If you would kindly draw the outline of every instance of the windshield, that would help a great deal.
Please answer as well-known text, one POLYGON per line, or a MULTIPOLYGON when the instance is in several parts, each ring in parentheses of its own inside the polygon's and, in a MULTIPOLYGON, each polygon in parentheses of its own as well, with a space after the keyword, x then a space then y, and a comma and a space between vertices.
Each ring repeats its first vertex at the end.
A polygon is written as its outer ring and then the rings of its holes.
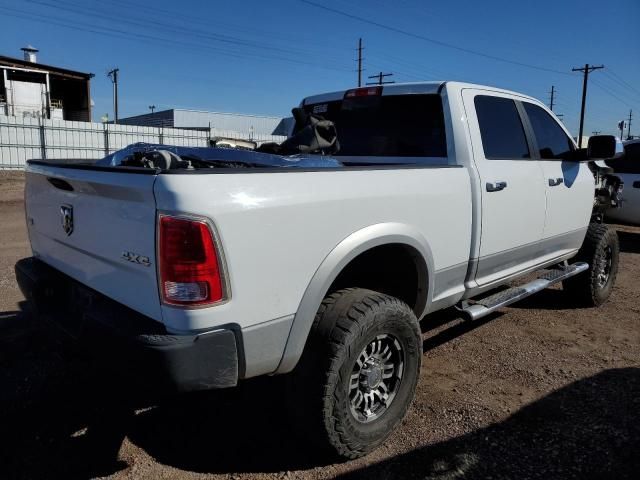
MULTIPOLYGON (((365 96, 312 104, 303 107, 306 112, 321 116, 335 124, 341 151, 334 155, 341 156, 417 157, 431 157, 446 158, 446 139, 441 96, 433 94, 409 95, 365 96)), ((296 131, 301 127, 296 125, 296 131)))

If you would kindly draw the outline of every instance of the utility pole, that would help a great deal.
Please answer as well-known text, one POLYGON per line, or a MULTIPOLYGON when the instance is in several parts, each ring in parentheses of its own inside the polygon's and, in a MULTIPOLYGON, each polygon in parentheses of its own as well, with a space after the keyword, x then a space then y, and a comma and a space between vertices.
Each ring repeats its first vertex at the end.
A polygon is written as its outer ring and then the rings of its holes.
POLYGON ((358 87, 361 87, 362 83, 362 49, 363 51, 362 42, 362 38, 359 38, 358 47, 358 87))
POLYGON ((155 105, 151 105, 147 108, 149 108, 152 114, 153 114, 155 109, 156 109, 156 106, 155 105))
POLYGON ((553 111, 554 101, 555 88, 552 84, 550 95, 550 110, 553 111))
POLYGON ((394 83, 396 82, 392 80, 388 81, 383 81, 383 77, 388 77, 393 75, 393 73, 387 73, 379 72, 379 74, 370 76, 368 78, 372 79, 375 78, 379 79, 375 82, 367 82, 367 85, 381 85, 394 83))
POLYGON ((583 131, 585 110, 587 89, 588 77, 589 73, 598 69, 603 69, 604 65, 595 66, 591 66, 587 63, 584 67, 578 68, 572 68, 572 71, 579 71, 583 72, 583 87, 582 94, 581 111, 579 131, 578 140, 578 147, 582 149, 582 137, 583 131))
POLYGON ((627 128, 627 140, 631 140, 631 136, 630 131, 632 120, 632 111, 630 108, 629 114, 627 128))
POLYGON ((118 78, 119 68, 115 68, 111 70, 106 74, 110 77, 113 84, 113 91, 114 113, 114 123, 118 124, 118 78))
POLYGON ((625 122, 626 121, 622 120, 620 121, 619 121, 617 126, 620 131, 620 141, 623 141, 624 139, 623 135, 624 135, 625 122))

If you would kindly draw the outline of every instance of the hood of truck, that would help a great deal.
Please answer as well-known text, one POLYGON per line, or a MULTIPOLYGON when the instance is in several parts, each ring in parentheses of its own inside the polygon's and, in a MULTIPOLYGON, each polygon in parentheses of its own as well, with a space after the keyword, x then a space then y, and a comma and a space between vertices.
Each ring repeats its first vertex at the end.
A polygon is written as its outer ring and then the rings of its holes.
POLYGON ((34 256, 89 287, 157 321, 162 321, 158 288, 155 250, 156 240, 156 209, 153 187, 156 177, 153 171, 132 174, 113 171, 97 171, 89 169, 75 169, 31 164, 26 171, 25 197, 27 226, 34 256))

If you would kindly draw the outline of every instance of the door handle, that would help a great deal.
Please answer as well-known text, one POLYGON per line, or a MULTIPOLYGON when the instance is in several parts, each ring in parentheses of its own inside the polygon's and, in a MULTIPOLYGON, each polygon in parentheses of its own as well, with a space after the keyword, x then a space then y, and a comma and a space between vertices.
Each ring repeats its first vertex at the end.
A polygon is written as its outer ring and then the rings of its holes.
POLYGON ((557 186, 563 183, 563 178, 559 177, 557 178, 549 178, 548 181, 549 186, 557 186))
POLYGON ((490 183, 490 182, 486 183, 486 188, 487 192, 493 192, 500 191, 506 188, 507 186, 507 182, 503 181, 499 181, 494 183, 490 183))

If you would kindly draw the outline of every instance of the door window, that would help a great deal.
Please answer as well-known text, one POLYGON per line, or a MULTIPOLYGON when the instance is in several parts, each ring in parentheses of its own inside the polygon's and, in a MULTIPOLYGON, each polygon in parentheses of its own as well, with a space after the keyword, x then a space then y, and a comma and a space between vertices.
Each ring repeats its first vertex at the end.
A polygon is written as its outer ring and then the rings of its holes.
POLYGON ((543 109, 536 105, 524 102, 524 107, 534 132, 538 148, 538 152, 541 159, 569 159, 573 150, 573 145, 571 141, 559 124, 543 109))
POLYGON ((479 124, 485 159, 526 159, 531 158, 524 130, 515 102, 508 98, 481 95, 475 97, 474 101, 479 124))

